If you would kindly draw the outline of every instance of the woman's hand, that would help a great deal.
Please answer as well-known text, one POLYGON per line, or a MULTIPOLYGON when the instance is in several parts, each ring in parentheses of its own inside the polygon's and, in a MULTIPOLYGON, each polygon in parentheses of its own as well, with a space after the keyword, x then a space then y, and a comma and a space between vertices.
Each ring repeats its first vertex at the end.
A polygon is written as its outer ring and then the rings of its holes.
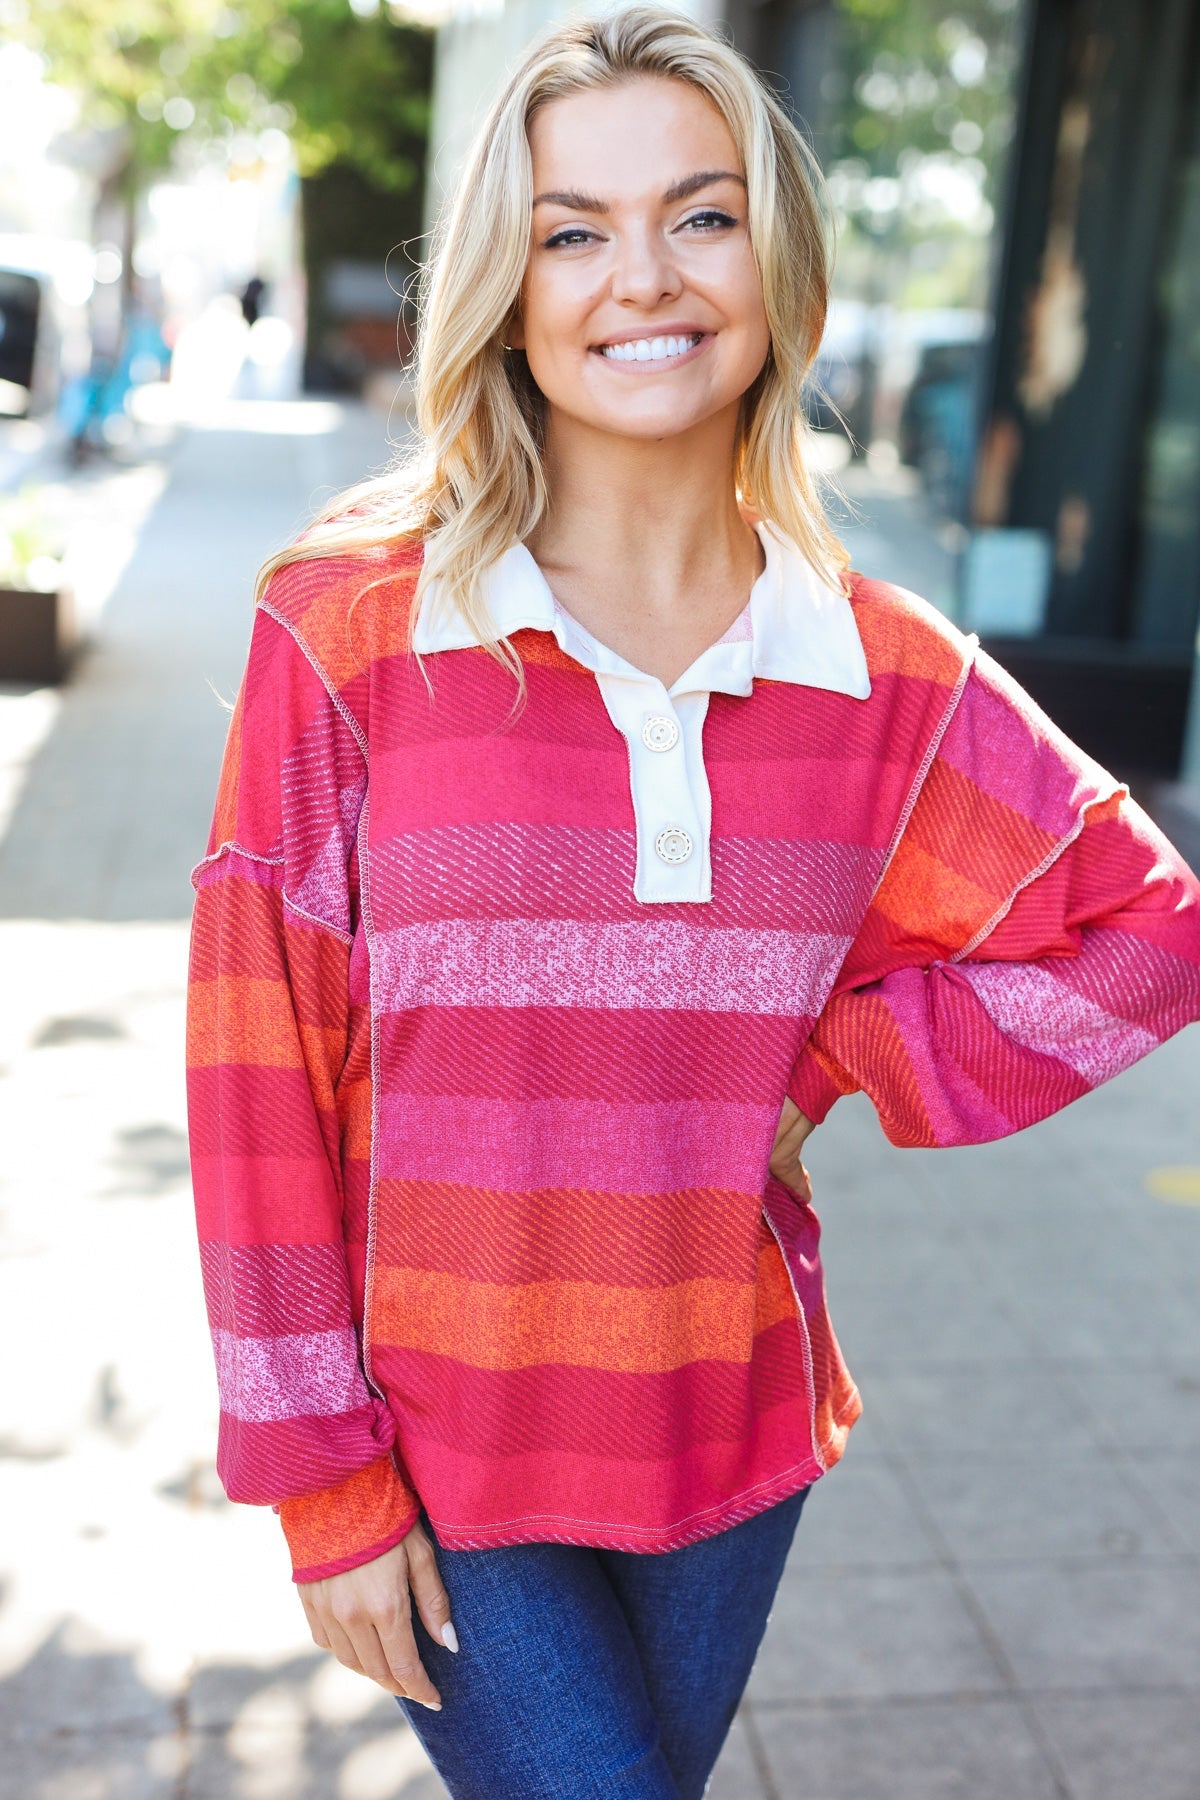
POLYGON ((800 1159, 800 1151, 808 1136, 816 1128, 813 1121, 797 1108, 790 1098, 785 1098, 769 1161, 770 1173, 790 1189, 806 1204, 812 1201, 811 1182, 807 1171, 800 1159))
POLYGON ((420 1523, 415 1523, 402 1541, 384 1554, 354 1569, 326 1579, 297 1585, 315 1644, 330 1651, 347 1667, 374 1680, 390 1694, 410 1698, 434 1710, 441 1709, 440 1695, 421 1664, 415 1641, 409 1597, 410 1586, 422 1621, 433 1639, 454 1651, 459 1647, 450 1618, 450 1604, 439 1575, 432 1546, 420 1523))

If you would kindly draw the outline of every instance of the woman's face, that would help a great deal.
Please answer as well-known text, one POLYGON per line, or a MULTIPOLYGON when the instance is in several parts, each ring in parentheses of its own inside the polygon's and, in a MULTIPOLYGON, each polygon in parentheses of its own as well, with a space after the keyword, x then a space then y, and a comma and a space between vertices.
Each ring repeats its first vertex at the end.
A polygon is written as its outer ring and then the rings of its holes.
POLYGON ((735 405, 762 368, 770 346, 760 280, 751 251, 744 170, 730 130, 713 104, 693 86, 679 80, 641 77, 610 88, 572 94, 541 107, 530 124, 534 193, 531 246, 517 318, 507 340, 525 351, 534 380, 555 413, 592 429, 647 440, 683 434, 735 405))

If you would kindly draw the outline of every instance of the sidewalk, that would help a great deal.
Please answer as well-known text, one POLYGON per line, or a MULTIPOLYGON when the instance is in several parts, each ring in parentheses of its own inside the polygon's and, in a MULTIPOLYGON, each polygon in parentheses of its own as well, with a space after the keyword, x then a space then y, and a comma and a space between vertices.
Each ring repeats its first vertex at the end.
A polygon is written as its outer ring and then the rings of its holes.
MULTIPOLYGON (((302 402, 227 415, 248 428, 183 431, 154 486, 111 488, 114 534, 122 506, 138 519, 135 549, 99 622, 95 647, 60 700, 0 694, 0 746, 26 732, 26 765, 13 768, 0 860, 0 1126, 6 1149, 0 1198, 0 1354, 8 1373, 0 1457, 0 1800, 432 1800, 443 1791, 391 1700, 311 1645, 274 1515, 226 1503, 212 1471, 216 1407, 187 1182, 181 1036, 190 869, 206 835, 225 723, 248 641, 253 570, 319 500, 386 459, 381 413, 302 402)), ((813 1490, 754 1677, 709 1800, 1196 1800, 1200 1749, 1200 1031, 1192 1028, 1105 1088, 1027 1134, 967 1152, 900 1152, 887 1145, 865 1101, 840 1103, 810 1153, 834 1318, 867 1408, 843 1463, 813 1490)))

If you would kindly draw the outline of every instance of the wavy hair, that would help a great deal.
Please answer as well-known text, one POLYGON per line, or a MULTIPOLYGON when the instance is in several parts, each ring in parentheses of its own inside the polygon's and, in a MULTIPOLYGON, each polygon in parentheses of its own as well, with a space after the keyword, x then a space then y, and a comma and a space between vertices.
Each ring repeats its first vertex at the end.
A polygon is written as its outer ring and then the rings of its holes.
POLYGON ((255 584, 256 599, 276 569, 296 560, 346 554, 404 540, 421 542, 424 553, 410 621, 437 580, 436 604, 457 608, 483 646, 524 682, 520 659, 507 640, 496 638, 478 577, 506 548, 530 536, 548 501, 542 457, 545 404, 522 355, 501 348, 519 301, 529 251, 533 192, 528 127, 538 108, 570 94, 650 77, 684 80, 708 97, 724 118, 740 153, 747 182, 750 238, 759 273, 771 343, 765 365, 742 399, 733 479, 744 507, 792 537, 811 561, 836 583, 850 559, 829 525, 806 455, 810 434, 803 401, 828 310, 830 265, 823 181, 813 153, 782 106, 740 54, 704 27, 664 6, 637 4, 556 24, 529 45, 478 130, 456 192, 438 221, 421 284, 415 366, 417 448, 400 451, 388 468, 344 491, 325 507, 295 542, 265 560, 255 584))

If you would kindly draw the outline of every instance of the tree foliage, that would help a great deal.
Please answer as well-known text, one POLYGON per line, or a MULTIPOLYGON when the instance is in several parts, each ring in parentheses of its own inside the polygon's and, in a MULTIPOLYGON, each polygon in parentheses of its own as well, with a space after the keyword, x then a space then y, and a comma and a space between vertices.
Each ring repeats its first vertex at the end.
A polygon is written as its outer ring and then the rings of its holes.
POLYGON ((857 0, 836 0, 839 28, 838 61, 828 77, 830 102, 824 123, 826 161, 832 164, 853 159, 871 176, 894 176, 902 155, 953 153, 965 142, 984 165, 990 189, 1008 141, 1018 45, 1016 26, 1018 0, 857 0))
POLYGON ((387 6, 354 11, 346 0, 183 0, 31 0, 15 29, 44 56, 50 78, 79 95, 82 123, 124 129, 132 184, 170 165, 182 139, 197 145, 265 127, 285 128, 293 143, 302 176, 316 174, 336 161, 351 165, 377 188, 401 192, 415 184, 427 121, 431 58, 430 35, 387 6))

